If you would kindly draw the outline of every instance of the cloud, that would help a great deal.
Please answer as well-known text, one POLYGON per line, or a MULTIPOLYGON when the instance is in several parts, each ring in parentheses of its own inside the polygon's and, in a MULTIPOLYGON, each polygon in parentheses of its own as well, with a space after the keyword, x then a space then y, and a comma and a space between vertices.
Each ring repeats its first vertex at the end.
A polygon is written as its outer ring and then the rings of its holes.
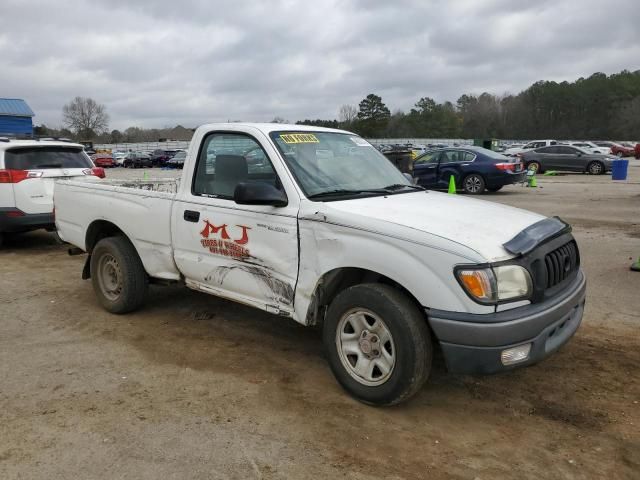
POLYGON ((607 73, 640 68, 640 30, 635 19, 640 18, 640 3, 633 0, 585 1, 476 0, 434 1, 331 0, 315 2, 284 0, 261 2, 176 0, 31 1, 3 0, 0 4, 0 59, 0 96, 25 98, 36 112, 36 122, 60 126, 62 106, 76 95, 89 96, 106 105, 114 128, 171 126, 177 124, 193 126, 207 122, 233 120, 268 121, 277 116, 293 120, 308 118, 335 118, 340 104, 356 104, 369 93, 379 94, 392 110, 407 110, 422 96, 454 101, 463 93, 516 93, 538 79, 571 80, 600 71, 607 73))

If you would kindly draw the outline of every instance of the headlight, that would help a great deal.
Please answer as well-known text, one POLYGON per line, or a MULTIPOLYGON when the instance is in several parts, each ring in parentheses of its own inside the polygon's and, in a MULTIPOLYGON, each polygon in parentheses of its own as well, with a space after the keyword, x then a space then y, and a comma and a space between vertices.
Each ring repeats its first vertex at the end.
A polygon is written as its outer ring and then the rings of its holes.
POLYGON ((462 268, 456 269, 456 273, 457 279, 469 296, 480 303, 488 304, 511 300, 526 298, 530 296, 532 292, 532 283, 530 273, 524 268, 517 265, 505 265, 503 266, 480 268, 462 268))
POLYGON ((498 301, 526 297, 530 295, 532 290, 532 284, 531 277, 528 271, 520 266, 514 265, 498 266, 493 269, 495 274, 498 288, 497 297, 498 301))

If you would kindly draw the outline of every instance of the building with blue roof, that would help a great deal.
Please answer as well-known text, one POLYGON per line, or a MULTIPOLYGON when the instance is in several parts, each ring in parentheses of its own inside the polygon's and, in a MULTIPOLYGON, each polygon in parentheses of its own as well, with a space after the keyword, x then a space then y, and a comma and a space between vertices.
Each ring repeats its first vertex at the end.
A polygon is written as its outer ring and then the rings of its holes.
POLYGON ((33 126, 32 119, 35 114, 24 100, 20 99, 16 99, 0 98, 0 135, 5 134, 33 135, 33 126))

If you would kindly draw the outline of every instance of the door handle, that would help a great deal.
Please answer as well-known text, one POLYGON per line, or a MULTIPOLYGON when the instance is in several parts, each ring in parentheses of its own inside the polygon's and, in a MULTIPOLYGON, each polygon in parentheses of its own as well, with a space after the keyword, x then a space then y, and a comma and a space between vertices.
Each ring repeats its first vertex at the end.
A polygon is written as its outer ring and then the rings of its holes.
POLYGON ((199 221, 200 213, 197 211, 185 210, 184 213, 183 217, 185 221, 186 221, 197 223, 199 221))

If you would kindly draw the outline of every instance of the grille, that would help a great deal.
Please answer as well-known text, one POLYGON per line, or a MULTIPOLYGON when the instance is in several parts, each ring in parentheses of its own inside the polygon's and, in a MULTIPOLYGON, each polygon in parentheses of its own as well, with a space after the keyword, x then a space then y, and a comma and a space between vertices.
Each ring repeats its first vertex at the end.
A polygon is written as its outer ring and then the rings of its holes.
POLYGON ((546 287, 547 289, 557 285, 574 274, 577 270, 580 262, 578 249, 575 241, 571 241, 545 255, 546 277, 547 282, 546 287))

